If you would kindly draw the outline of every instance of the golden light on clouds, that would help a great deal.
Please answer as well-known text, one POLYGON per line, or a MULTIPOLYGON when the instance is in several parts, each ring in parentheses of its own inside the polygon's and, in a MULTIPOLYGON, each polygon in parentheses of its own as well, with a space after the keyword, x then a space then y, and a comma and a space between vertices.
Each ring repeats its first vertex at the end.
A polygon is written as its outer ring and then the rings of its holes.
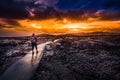
MULTIPOLYGON (((69 19, 63 18, 65 19, 60 19, 52 18, 54 19, 38 20, 32 20, 28 19, 20 20, 15 20, 16 22, 20 24, 20 25, 15 26, 13 25, 14 26, 10 28, 8 27, 4 27, 3 29, 10 32, 10 31, 19 33, 23 34, 23 33, 27 34, 36 33, 40 34, 38 33, 80 33, 95 32, 105 32, 114 30, 118 30, 119 29, 120 31, 120 22, 119 20, 113 21, 107 21, 95 19, 94 18, 82 21, 83 20, 75 20, 69 19)), ((9 24, 3 21, 0 22, 0 23, 6 26, 9 26, 9 24)))
POLYGON ((63 23, 67 23, 68 22, 67 19, 63 19, 63 23))
POLYGON ((35 23, 33 23, 30 25, 34 28, 36 28, 40 29, 41 27, 41 26, 35 23))
POLYGON ((29 30, 33 30, 33 29, 39 32, 43 32, 44 34, 44 32, 49 33, 70 33, 79 32, 77 33, 82 32, 90 32, 101 31, 105 32, 103 31, 109 31, 113 29, 120 29, 120 21, 104 21, 96 20, 96 21, 94 20, 90 21, 91 19, 86 21, 77 20, 65 19, 61 20, 55 19, 48 19, 46 20, 20 20, 18 21, 20 24, 26 28, 29 28, 29 30))

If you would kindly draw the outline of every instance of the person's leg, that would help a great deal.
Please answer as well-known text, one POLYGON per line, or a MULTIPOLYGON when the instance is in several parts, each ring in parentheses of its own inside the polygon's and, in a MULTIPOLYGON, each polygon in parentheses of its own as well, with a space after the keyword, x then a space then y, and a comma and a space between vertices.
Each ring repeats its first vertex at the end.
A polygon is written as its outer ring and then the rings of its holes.
POLYGON ((34 43, 32 43, 32 55, 34 55, 34 43))
POLYGON ((36 45, 35 43, 36 53, 38 53, 37 43, 36 45))

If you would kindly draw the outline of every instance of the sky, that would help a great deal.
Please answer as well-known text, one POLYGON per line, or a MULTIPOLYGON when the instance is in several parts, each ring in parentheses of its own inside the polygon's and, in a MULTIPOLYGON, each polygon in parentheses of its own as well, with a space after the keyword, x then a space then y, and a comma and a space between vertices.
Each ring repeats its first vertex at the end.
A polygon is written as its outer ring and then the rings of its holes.
POLYGON ((64 33, 71 33, 98 32, 118 31, 120 30, 120 0, 76 0, 0 0, 0 36, 22 36, 29 35, 33 33, 39 34, 40 33, 49 33, 53 34, 64 33))

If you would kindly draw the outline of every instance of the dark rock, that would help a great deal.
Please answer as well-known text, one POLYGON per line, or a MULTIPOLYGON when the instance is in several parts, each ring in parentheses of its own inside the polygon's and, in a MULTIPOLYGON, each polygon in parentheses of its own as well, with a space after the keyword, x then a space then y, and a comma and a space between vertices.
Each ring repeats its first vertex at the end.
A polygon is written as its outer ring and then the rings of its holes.
POLYGON ((40 80, 38 79, 47 80, 118 80, 120 79, 119 75, 120 71, 120 56, 117 55, 120 53, 120 51, 118 45, 115 45, 115 44, 111 42, 107 42, 102 39, 90 39, 86 38, 86 39, 76 41, 69 39, 71 40, 62 40, 60 43, 59 48, 56 49, 58 50, 54 50, 54 52, 55 54, 51 56, 47 56, 43 58, 42 59, 38 68, 36 71, 37 74, 33 76, 32 80, 40 80), (37 79, 34 77, 38 77, 37 79))

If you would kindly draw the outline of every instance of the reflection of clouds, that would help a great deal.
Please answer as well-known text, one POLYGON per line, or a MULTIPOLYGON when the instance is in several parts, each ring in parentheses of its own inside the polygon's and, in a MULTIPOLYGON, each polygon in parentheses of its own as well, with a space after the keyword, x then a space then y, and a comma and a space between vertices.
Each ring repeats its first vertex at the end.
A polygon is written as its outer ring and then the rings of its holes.
POLYGON ((34 65, 34 56, 32 55, 31 62, 32 68, 34 65))
POLYGON ((31 60, 31 64, 33 68, 35 64, 36 65, 38 62, 38 58, 39 60, 37 52, 35 56, 35 53, 33 56, 32 54, 31 60))

